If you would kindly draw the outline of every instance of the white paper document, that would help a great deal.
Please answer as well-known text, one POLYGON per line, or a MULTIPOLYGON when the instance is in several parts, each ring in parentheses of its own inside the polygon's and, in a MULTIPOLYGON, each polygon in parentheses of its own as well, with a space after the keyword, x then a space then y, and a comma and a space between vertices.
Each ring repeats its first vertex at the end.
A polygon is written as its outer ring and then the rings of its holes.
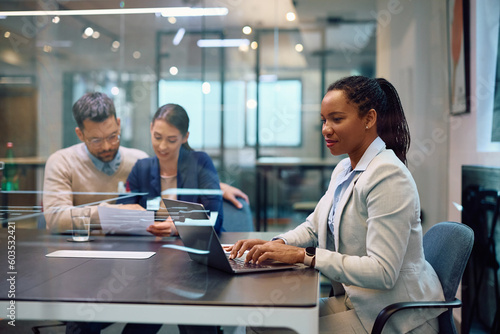
POLYGON ((48 257, 55 257, 78 258, 97 258, 120 259, 145 259, 149 258, 155 254, 155 252, 135 251, 100 251, 96 250, 92 251, 84 250, 60 250, 52 252, 46 255, 48 257))
POLYGON ((98 212, 100 221, 103 232, 107 234, 117 234, 140 235, 148 235, 153 235, 146 231, 146 228, 154 223, 154 212, 152 211, 134 210, 122 209, 104 206, 98 206, 98 212))

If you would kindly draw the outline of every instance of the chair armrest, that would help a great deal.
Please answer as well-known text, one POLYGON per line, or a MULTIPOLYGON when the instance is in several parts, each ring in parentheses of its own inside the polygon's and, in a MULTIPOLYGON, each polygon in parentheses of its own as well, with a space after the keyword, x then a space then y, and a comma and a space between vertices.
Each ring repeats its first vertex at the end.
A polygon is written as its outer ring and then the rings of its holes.
POLYGON ((432 301, 410 302, 404 302, 396 303, 389 305, 382 310, 377 317, 373 326, 371 334, 380 334, 382 331, 386 323, 392 315, 399 311, 407 309, 422 308, 456 308, 461 307, 462 303, 459 299, 455 298, 454 300, 448 301, 432 301))

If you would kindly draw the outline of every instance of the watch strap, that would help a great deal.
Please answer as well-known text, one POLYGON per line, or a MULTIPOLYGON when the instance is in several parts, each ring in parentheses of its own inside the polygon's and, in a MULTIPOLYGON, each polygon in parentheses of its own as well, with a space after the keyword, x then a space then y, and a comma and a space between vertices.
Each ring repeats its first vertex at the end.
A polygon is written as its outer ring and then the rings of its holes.
POLYGON ((315 248, 312 248, 310 251, 309 247, 305 249, 304 263, 305 265, 311 267, 315 258, 315 248))

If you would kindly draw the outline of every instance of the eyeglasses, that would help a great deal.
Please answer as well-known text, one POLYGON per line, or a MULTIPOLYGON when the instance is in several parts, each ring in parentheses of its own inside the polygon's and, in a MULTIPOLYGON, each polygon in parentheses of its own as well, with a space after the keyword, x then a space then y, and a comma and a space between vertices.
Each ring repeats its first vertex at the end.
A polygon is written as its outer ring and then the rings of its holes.
POLYGON ((115 145, 119 143, 120 141, 120 134, 115 133, 105 138, 93 138, 87 141, 87 143, 91 146, 96 148, 102 146, 104 142, 105 141, 106 141, 111 145, 115 145))

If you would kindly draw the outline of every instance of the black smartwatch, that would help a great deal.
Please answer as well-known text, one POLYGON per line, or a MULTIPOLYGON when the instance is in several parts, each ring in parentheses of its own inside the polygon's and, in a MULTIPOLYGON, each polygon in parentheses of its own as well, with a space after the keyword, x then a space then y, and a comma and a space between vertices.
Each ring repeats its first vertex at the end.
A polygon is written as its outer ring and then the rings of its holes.
POLYGON ((315 258, 316 252, 316 248, 314 247, 307 247, 305 250, 304 264, 307 266, 312 267, 313 267, 313 263, 315 258))

